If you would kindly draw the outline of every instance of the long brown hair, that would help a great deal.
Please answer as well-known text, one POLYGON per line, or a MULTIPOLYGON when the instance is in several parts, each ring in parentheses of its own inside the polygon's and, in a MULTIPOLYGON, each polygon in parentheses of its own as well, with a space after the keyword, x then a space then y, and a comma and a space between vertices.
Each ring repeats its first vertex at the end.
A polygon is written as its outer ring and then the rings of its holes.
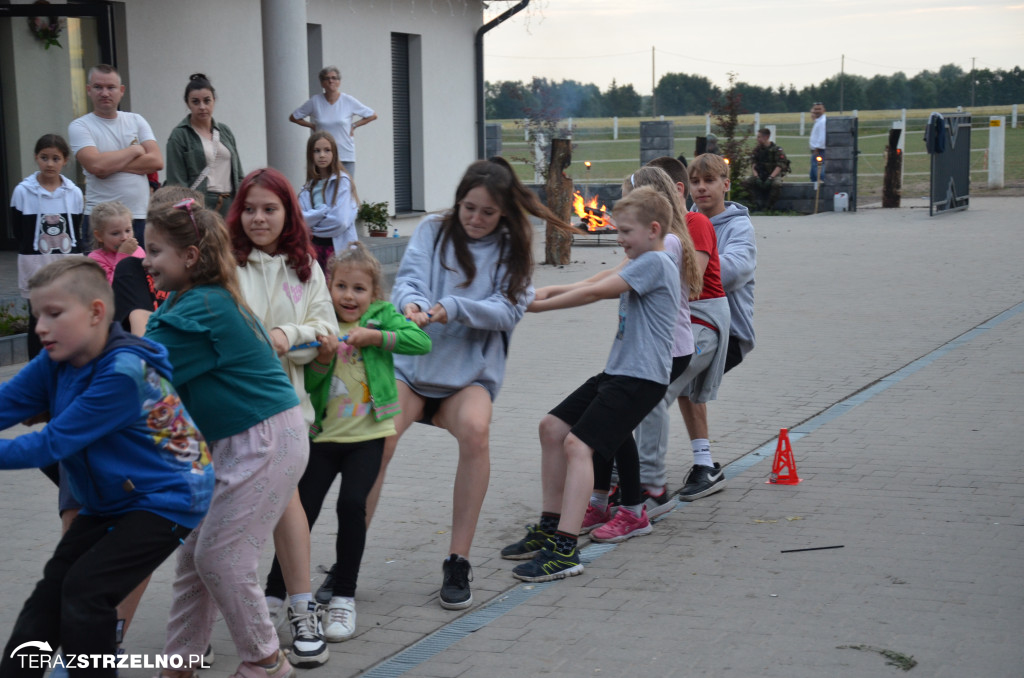
POLYGON ((686 285, 690 300, 698 298, 703 287, 703 277, 698 271, 696 263, 696 255, 692 239, 686 224, 686 214, 681 198, 674 182, 666 171, 658 167, 648 165, 637 169, 623 184, 623 195, 628 194, 632 189, 650 185, 667 198, 672 208, 673 217, 667 230, 679 238, 682 248, 681 282, 686 285))
POLYGON ((506 274, 503 283, 505 296, 514 304, 530 284, 534 267, 532 248, 533 227, 528 214, 543 219, 562 230, 576 231, 540 202, 536 196, 520 182, 511 166, 501 156, 488 159, 474 162, 466 171, 456 190, 454 207, 444 216, 441 226, 440 262, 447 270, 454 271, 444 260, 445 245, 450 241, 453 246, 458 266, 466 277, 465 287, 472 283, 477 272, 475 263, 468 247, 468 237, 459 220, 459 206, 470 190, 483 186, 502 212, 497 229, 507 235, 509 252, 505 253, 502 243, 502 263, 506 263, 506 274))
POLYGON ((232 251, 227 228, 218 212, 202 208, 187 199, 176 206, 159 206, 149 210, 147 214, 147 225, 159 231, 176 250, 184 251, 193 246, 198 250, 198 260, 188 269, 190 281, 189 286, 178 294, 199 285, 213 285, 223 287, 242 310, 246 311, 250 317, 254 317, 242 298, 238 278, 236 261, 232 251))
POLYGON ((311 134, 307 142, 306 153, 306 189, 310 191, 310 199, 312 204, 312 193, 319 180, 324 182, 325 193, 324 197, 326 202, 326 184, 331 176, 337 176, 338 180, 335 185, 330 204, 335 205, 342 175, 347 176, 350 182, 352 198, 359 204, 359 199, 354 182, 339 160, 336 141, 332 134, 325 130, 319 130, 311 134), (324 138, 329 142, 332 155, 331 165, 323 172, 315 165, 313 153, 316 142, 324 138))

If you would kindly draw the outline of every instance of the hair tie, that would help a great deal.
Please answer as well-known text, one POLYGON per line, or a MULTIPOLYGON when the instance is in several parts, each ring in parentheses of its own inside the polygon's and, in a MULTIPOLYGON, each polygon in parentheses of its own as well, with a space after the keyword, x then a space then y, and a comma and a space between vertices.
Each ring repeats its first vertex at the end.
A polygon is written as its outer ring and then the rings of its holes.
POLYGON ((197 238, 197 242, 201 240, 201 238, 196 220, 194 214, 193 209, 196 201, 192 198, 186 198, 173 205, 173 209, 178 209, 186 211, 193 224, 195 232, 197 238))

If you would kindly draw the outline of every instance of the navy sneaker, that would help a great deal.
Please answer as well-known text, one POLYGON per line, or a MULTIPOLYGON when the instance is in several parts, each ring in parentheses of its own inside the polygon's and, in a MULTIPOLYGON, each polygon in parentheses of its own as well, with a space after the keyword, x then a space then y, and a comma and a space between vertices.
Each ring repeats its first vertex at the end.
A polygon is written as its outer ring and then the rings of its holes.
POLYGON ((533 558, 553 535, 545 532, 540 529, 539 525, 536 524, 527 526, 527 534, 520 540, 503 548, 500 553, 501 557, 505 559, 516 560, 528 560, 533 558))
POLYGON ((516 566, 513 570, 513 576, 520 580, 528 582, 542 582, 556 580, 578 575, 583 573, 584 568, 580 561, 578 547, 574 547, 570 553, 557 553, 554 541, 549 539, 546 545, 531 561, 516 566))

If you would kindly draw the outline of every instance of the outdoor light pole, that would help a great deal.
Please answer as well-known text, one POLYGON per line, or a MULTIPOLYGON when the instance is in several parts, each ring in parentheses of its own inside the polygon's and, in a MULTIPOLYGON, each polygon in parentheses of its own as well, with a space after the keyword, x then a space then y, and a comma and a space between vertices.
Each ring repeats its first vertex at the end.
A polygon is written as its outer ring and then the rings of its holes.
POLYGON ((821 183, 821 178, 823 159, 819 154, 815 159, 817 164, 816 182, 815 203, 814 214, 818 213, 819 196, 821 183))
MULTIPOLYGON (((727 157, 723 159, 727 167, 727 172, 731 175, 730 161, 727 157)), ((730 186, 727 192, 726 200, 731 200, 731 180, 730 182, 730 186)))

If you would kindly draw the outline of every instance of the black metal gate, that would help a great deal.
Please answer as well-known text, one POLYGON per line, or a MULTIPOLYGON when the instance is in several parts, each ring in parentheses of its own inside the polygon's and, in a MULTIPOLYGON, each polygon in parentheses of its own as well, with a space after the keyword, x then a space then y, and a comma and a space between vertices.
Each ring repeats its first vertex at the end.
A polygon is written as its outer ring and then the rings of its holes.
MULTIPOLYGON (((969 204, 971 132, 971 114, 966 113, 944 115, 944 125, 940 133, 942 139, 934 139, 929 145, 931 164, 931 182, 929 212, 930 216, 940 213, 967 209, 969 204)), ((929 132, 934 132, 935 126, 930 122, 929 132)))

